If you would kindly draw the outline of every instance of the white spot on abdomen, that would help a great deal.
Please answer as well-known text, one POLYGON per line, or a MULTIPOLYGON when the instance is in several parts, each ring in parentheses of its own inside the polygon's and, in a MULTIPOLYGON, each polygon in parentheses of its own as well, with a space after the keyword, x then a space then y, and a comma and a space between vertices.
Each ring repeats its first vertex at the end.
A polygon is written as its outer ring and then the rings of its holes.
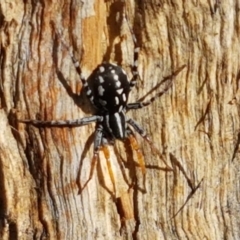
POLYGON ((104 72, 105 70, 106 69, 102 66, 99 67, 100 72, 104 72))
POLYGON ((119 103, 119 99, 116 95, 115 98, 115 102, 117 106, 119 103))
POLYGON ((103 96, 105 89, 100 85, 98 88, 98 94, 101 96, 103 96))

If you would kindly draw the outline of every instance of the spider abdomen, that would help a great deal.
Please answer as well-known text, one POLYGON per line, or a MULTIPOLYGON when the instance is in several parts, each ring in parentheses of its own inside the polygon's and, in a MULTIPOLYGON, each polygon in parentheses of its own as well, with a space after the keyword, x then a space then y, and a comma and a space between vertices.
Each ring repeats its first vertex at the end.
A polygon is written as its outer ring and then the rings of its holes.
POLYGON ((122 68, 116 65, 108 63, 103 63, 96 68, 91 75, 89 79, 89 86, 92 91, 94 98, 93 103, 99 110, 113 114, 116 112, 120 112, 124 110, 126 106, 128 100, 128 96, 130 91, 130 85, 126 74, 122 68))

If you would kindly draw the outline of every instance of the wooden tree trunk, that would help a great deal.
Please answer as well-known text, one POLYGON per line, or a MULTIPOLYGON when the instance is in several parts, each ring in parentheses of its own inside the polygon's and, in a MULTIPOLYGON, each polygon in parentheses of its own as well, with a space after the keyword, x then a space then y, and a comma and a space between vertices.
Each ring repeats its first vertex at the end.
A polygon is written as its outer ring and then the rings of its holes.
MULTIPOLYGON (((1 0, 0 5, 0 127, 0 239, 188 239, 240 239, 239 183, 240 157, 238 146, 240 142, 239 127, 240 14, 240 4, 239 0, 227 1, 162 1, 158 0, 126 1, 126 12, 141 49, 139 63, 140 79, 137 86, 131 93, 129 102, 133 102, 145 95, 165 77, 170 75, 182 65, 187 65, 175 78, 172 88, 148 107, 127 113, 127 117, 132 117, 144 127, 162 156, 152 151, 150 146, 136 134, 146 165, 146 176, 138 165, 135 151, 130 150, 128 144, 117 142, 116 147, 108 146, 116 190, 113 185, 105 157, 102 151, 92 179, 79 195, 79 188, 88 179, 93 153, 93 140, 94 124, 77 128, 38 128, 17 122, 17 119, 75 119, 94 114, 92 106, 80 92, 82 86, 68 51, 63 46, 62 41, 72 48, 75 56, 80 62, 84 76, 88 77, 97 65, 106 60, 122 66, 130 77, 134 49, 130 32, 124 13, 123 1, 88 0, 84 1, 39 1, 1 0), (164 159, 174 171, 165 171, 164 159)), ((161 90, 156 89, 147 99, 161 90)))

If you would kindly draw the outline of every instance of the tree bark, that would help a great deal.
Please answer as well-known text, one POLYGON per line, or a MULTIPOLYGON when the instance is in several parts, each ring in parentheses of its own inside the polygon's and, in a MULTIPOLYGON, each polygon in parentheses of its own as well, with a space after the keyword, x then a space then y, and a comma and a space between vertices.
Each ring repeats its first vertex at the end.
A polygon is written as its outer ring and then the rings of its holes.
MULTIPOLYGON (((239 145, 240 141, 239 124, 240 34, 239 1, 162 1, 158 0, 144 1, 126 1, 126 8, 122 1, 72 1, 68 0, 50 1, 0 1, 0 70, 0 213, 0 239, 186 239, 240 239, 239 183, 240 162, 239 145), (82 85, 69 53, 61 42, 67 43, 80 63, 83 75, 87 78, 101 61, 110 61, 122 66, 130 78, 134 47, 128 23, 135 34, 140 48, 139 70, 140 78, 136 87, 131 92, 129 102, 133 102, 145 95, 166 77, 171 75, 182 66, 187 66, 174 77, 172 88, 148 107, 126 113, 128 117, 132 117, 145 129, 159 151, 153 151, 150 145, 136 134, 136 138, 143 153, 147 174, 138 163, 137 151, 132 150, 129 144, 117 141, 115 146, 108 146, 109 160, 113 174, 112 179, 108 162, 102 150, 91 180, 81 193, 79 188, 88 180, 93 154, 93 142, 94 124, 77 128, 38 128, 18 122, 17 119, 63 120, 80 118, 94 114, 94 109, 81 91, 82 85), (172 171, 167 171, 165 161, 172 171)), ((147 100, 161 90, 161 86, 148 95, 147 100)))

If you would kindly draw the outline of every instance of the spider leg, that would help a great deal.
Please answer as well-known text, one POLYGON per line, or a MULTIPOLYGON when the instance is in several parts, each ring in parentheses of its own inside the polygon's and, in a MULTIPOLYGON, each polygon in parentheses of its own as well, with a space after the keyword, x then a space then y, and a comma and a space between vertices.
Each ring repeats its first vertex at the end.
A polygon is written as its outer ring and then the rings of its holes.
POLYGON ((161 153, 160 152, 150 139, 147 135, 143 128, 135 121, 131 118, 127 120, 127 123, 131 125, 134 129, 134 130, 140 134, 142 138, 148 142, 153 152, 157 153, 161 158, 162 162, 163 161, 167 168, 165 169, 168 171, 172 171, 173 169, 169 166, 168 165, 164 159, 163 158, 161 153))
POLYGON ((183 65, 179 68, 169 76, 164 78, 162 82, 161 80, 160 84, 157 84, 147 95, 151 93, 151 92, 157 88, 162 84, 168 80, 170 79, 170 80, 165 86, 162 91, 161 91, 147 101, 143 102, 142 103, 140 99, 138 102, 132 103, 127 104, 126 109, 127 110, 133 109, 137 109, 142 108, 149 105, 158 98, 162 96, 165 92, 167 92, 170 87, 171 87, 173 82, 173 78, 177 76, 186 66, 187 65, 183 65))
POLYGON ((85 91, 87 96, 91 102, 93 105, 94 103, 94 96, 92 90, 90 88, 86 79, 82 73, 82 72, 79 61, 76 59, 73 53, 67 45, 61 38, 59 33, 56 33, 57 35, 61 40, 62 44, 64 47, 69 53, 76 70, 83 85, 84 91, 85 91))
POLYGON ((75 127, 80 126, 87 125, 93 122, 102 122, 103 118, 102 116, 94 115, 95 116, 85 117, 80 119, 70 120, 53 120, 49 121, 33 120, 24 120, 18 119, 18 122, 29 124, 33 125, 37 127, 67 127, 67 126, 71 127, 75 127))
POLYGON ((172 85, 172 81, 170 81, 165 88, 147 101, 143 102, 139 102, 131 103, 127 104, 126 109, 128 110, 133 109, 137 109, 145 107, 149 105, 158 98, 162 96, 164 93, 168 91, 168 90, 172 85))
POLYGON ((91 166, 89 176, 87 180, 81 188, 81 183, 80 186, 79 194, 81 194, 84 189, 92 178, 96 165, 96 163, 99 157, 99 151, 101 147, 103 136, 103 127, 100 123, 97 128, 95 133, 94 144, 94 155, 91 162, 91 166))
POLYGON ((132 37, 132 38, 134 45, 134 56, 133 63, 131 67, 131 71, 133 76, 131 80, 130 81, 130 92, 132 89, 135 85, 137 81, 138 75, 139 77, 138 68, 138 62, 140 47, 138 45, 136 37, 131 27, 130 26, 127 14, 125 13, 126 22, 127 22, 129 30, 130 30, 132 37))

